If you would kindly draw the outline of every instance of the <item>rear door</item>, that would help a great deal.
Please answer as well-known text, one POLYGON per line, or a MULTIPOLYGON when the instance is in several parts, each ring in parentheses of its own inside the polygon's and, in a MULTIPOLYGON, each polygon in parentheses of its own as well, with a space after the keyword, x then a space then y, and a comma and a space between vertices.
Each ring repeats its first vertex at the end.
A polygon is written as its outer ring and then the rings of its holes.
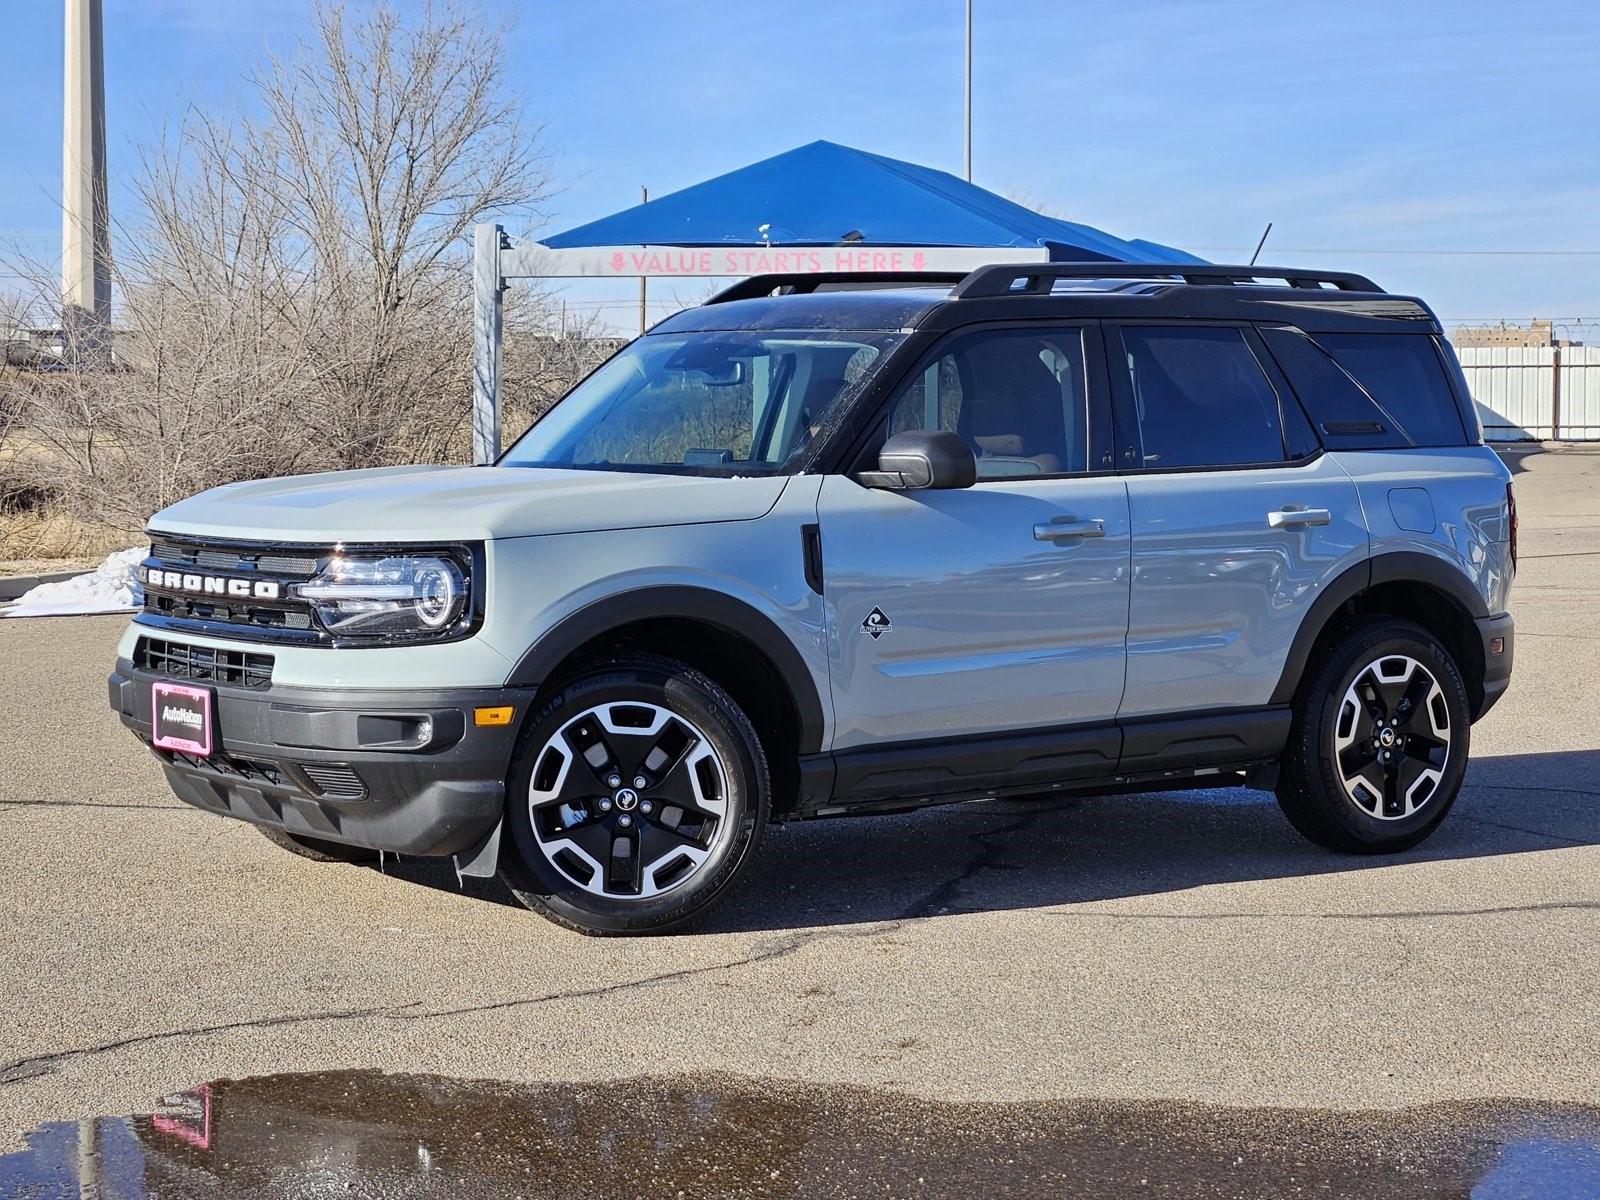
POLYGON ((1253 329, 1241 324, 1127 323, 1106 325, 1110 379, 1116 412, 1119 460, 1128 486, 1133 557, 1126 689, 1120 713, 1125 718, 1266 705, 1277 683, 1297 629, 1323 584, 1367 556, 1368 534, 1354 482, 1332 458, 1322 453, 1309 424, 1253 329))
POLYGON ((963 435, 978 455, 979 480, 972 488, 900 492, 866 488, 847 474, 826 477, 819 500, 836 735, 834 749, 1102 722, 1107 735, 1084 768, 1109 769, 1116 756, 1115 716, 1123 688, 1130 554, 1126 487, 1114 472, 1102 345, 1094 323, 1009 325, 956 333, 934 349, 888 404, 877 437, 916 428, 948 429, 963 435))

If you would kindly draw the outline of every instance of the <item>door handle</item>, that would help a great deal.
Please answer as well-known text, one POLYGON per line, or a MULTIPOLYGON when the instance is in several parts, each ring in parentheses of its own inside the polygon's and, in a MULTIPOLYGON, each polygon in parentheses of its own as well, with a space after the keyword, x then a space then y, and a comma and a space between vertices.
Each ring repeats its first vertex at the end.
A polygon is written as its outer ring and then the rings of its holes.
POLYGON ((1281 509, 1272 511, 1267 514, 1268 525, 1273 528, 1285 528, 1328 525, 1331 521, 1331 512, 1325 508, 1310 508, 1298 505, 1287 505, 1281 509))
POLYGON ((1036 540, 1054 542, 1087 538, 1099 538, 1105 536, 1104 519, 1079 519, 1073 516, 1054 517, 1049 523, 1034 524, 1033 535, 1036 540))

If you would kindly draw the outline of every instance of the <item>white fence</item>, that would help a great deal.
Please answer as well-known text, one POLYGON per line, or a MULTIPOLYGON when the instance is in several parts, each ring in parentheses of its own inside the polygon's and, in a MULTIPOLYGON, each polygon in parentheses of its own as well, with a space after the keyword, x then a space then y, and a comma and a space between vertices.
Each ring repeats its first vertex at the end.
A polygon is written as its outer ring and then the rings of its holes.
POLYGON ((1600 440, 1600 346, 1572 347, 1469 347, 1456 349, 1487 436, 1491 440, 1600 440))

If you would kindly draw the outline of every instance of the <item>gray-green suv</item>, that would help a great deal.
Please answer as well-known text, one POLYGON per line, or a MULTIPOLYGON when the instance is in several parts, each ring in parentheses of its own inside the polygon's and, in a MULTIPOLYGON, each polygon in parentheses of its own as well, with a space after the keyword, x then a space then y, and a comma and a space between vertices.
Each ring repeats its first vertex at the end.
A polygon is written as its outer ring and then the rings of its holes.
POLYGON ((501 873, 528 907, 586 933, 642 932, 675 926, 705 910, 749 867, 766 823, 1005 795, 1231 785, 1274 787, 1289 819, 1312 840, 1341 851, 1386 852, 1413 846, 1442 820, 1461 786, 1471 725, 1504 691, 1511 671, 1515 512, 1508 472, 1483 440, 1462 376, 1430 310, 1358 276, 1276 269, 1104 264, 988 266, 962 278, 760 277, 659 324, 588 377, 492 466, 397 468, 236 483, 178 503, 152 518, 143 607, 122 639, 109 699, 189 804, 248 821, 299 852, 349 860, 381 850, 453 857, 463 874, 501 873))

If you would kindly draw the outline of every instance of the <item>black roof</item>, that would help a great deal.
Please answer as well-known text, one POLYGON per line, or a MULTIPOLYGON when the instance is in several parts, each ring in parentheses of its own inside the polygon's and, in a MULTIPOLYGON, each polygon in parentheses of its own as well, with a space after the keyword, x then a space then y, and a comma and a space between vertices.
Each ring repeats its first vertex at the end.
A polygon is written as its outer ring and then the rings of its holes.
POLYGON ((652 333, 745 329, 886 331, 941 330, 979 322, 1040 319, 1199 319, 1279 322, 1314 331, 1426 328, 1439 333, 1437 318, 1419 298, 1389 294, 1361 275, 1286 268, 1098 263, 988 265, 965 275, 884 275, 760 276, 739 282, 701 306, 672 316, 653 327, 652 333))

